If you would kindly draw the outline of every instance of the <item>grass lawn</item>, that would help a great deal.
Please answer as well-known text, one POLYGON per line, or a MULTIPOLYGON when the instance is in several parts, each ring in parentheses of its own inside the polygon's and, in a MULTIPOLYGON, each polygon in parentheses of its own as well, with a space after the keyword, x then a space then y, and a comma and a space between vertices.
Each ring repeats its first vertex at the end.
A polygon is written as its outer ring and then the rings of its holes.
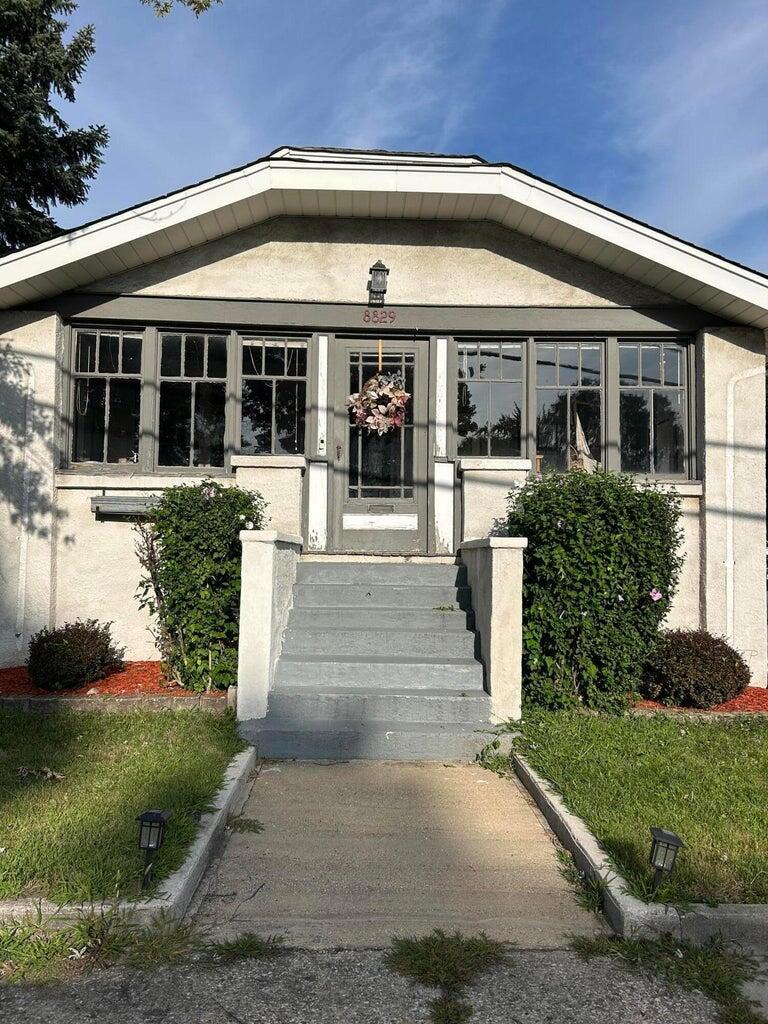
POLYGON ((158 807, 171 811, 164 845, 156 860, 156 879, 166 877, 182 863, 186 849, 197 832, 197 816, 210 806, 229 761, 243 746, 236 735, 233 719, 192 711, 122 714, 75 712, 48 715, 0 709, 0 898, 41 897, 60 903, 136 896, 143 866, 137 846, 136 815, 144 809, 158 807))
POLYGON ((651 825, 675 830, 686 843, 674 871, 662 885, 657 898, 677 903, 703 902, 768 903, 768 721, 744 718, 709 723, 673 720, 668 717, 613 717, 561 712, 528 714, 514 745, 542 775, 554 783, 570 809, 584 819, 627 880, 634 895, 649 898, 652 874, 648 861, 651 825))

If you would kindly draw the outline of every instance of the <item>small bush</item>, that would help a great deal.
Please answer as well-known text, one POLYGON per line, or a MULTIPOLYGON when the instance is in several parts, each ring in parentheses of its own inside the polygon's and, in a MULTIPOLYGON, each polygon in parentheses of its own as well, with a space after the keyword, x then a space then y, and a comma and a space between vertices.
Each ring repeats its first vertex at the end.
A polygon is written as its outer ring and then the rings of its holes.
POLYGON ((223 689, 236 682, 241 566, 240 530, 261 528, 264 518, 265 500, 257 493, 207 480, 195 486, 184 485, 167 489, 150 510, 146 522, 137 524, 138 535, 137 553, 144 572, 139 589, 139 601, 156 619, 155 638, 170 679, 192 690, 223 689))
POLYGON ((723 639, 702 630, 672 630, 663 634, 651 655, 647 664, 643 682, 643 693, 649 698, 671 706, 698 708, 710 708, 733 699, 750 683, 750 672, 744 659, 723 639))
POLYGON ((555 709, 581 704, 604 711, 618 711, 640 684, 643 668, 676 588, 681 564, 678 497, 648 485, 637 485, 631 477, 604 472, 573 472, 529 480, 517 493, 510 496, 508 526, 511 535, 529 538, 524 558, 523 623, 524 698, 527 704, 555 709))
POLYGON ((53 691, 75 688, 100 679, 121 668, 124 651, 114 645, 111 634, 111 623, 101 623, 91 619, 84 621, 78 620, 53 629, 44 628, 30 638, 27 666, 29 677, 35 685, 53 691))

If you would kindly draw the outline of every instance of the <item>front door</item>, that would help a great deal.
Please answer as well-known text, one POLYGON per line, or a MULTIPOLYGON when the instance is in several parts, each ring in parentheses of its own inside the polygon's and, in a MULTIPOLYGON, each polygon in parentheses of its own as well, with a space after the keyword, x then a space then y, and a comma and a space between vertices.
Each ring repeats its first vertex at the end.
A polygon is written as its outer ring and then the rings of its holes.
POLYGON ((335 345, 335 379, 333 468, 334 528, 333 537, 334 551, 341 552, 416 554, 426 552, 427 522, 427 342, 336 339, 335 345), (406 406, 404 424, 380 435, 354 423, 354 418, 345 405, 347 396, 361 391, 365 383, 381 369, 382 374, 399 374, 410 397, 406 406))

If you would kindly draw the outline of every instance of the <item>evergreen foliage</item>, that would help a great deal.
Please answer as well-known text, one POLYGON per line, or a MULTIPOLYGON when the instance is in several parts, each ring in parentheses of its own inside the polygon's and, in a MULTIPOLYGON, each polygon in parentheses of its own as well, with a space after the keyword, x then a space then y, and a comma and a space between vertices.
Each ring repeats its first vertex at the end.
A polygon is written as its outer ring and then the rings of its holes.
POLYGON ((644 695, 667 705, 706 709, 730 701, 741 693, 750 684, 750 671, 743 657, 729 645, 724 638, 714 636, 703 630, 670 630, 661 636, 646 667, 643 689, 644 695))

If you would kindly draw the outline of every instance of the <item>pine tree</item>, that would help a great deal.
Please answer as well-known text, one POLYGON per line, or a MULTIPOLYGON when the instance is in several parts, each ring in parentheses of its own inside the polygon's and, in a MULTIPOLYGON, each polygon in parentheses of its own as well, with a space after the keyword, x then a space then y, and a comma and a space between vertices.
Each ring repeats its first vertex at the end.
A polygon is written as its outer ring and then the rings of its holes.
POLYGON ((140 0, 146 5, 151 6, 159 17, 164 17, 172 11, 175 3, 188 8, 193 11, 196 17, 205 12, 211 9, 214 3, 219 4, 223 0, 140 0))
POLYGON ((85 201, 91 180, 99 168, 109 135, 103 124, 72 130, 55 107, 55 96, 73 102, 75 90, 94 51, 94 30, 91 24, 77 31, 69 42, 63 41, 68 17, 78 8, 74 0, 0 0, 0 254, 41 242, 59 232, 50 212, 52 204, 74 206, 85 201))

